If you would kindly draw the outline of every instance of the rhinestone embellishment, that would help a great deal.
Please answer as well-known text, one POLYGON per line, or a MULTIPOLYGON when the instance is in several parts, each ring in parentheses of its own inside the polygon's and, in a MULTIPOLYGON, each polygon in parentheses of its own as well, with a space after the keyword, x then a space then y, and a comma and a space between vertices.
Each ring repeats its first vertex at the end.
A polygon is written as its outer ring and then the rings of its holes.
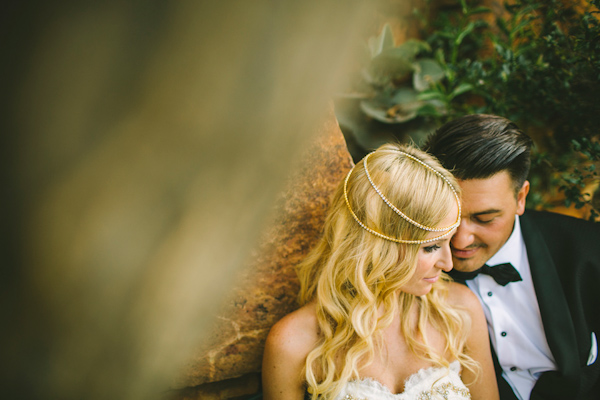
POLYGON ((471 399, 470 393, 468 389, 459 387, 451 383, 447 382, 436 386, 435 386, 430 390, 421 392, 417 398, 417 400, 431 400, 442 398, 446 400, 449 400, 450 391, 452 391, 458 395, 466 399, 471 399))

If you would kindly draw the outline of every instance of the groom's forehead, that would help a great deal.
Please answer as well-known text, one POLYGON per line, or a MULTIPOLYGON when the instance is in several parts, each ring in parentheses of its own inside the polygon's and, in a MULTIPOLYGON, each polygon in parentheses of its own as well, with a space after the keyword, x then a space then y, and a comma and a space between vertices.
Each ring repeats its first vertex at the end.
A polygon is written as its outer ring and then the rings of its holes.
POLYGON ((464 211, 474 214, 481 213, 480 214, 497 212, 509 205, 512 205, 515 201, 512 183, 510 176, 506 173, 500 173, 489 178, 481 179, 458 180, 462 191, 462 204, 464 211))
POLYGON ((458 182, 461 188, 463 197, 477 198, 476 197, 482 198, 489 197, 503 197, 503 195, 513 195, 513 184, 512 179, 506 171, 501 172, 486 178, 468 179, 459 179, 458 182))

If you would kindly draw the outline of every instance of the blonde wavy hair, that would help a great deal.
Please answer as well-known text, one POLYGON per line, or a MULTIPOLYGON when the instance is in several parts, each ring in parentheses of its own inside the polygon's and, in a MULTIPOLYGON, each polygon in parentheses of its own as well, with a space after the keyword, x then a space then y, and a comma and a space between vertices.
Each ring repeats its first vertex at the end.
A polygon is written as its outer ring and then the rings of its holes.
MULTIPOLYGON (((300 283, 299 304, 315 301, 321 341, 307 356, 305 367, 306 385, 313 398, 334 399, 347 381, 359 378, 359 368, 373 361, 376 352, 380 347, 382 330, 390 325, 396 315, 406 315, 416 306, 419 312, 416 327, 406 318, 402 318, 401 329, 409 347, 416 355, 438 366, 449 366, 449 361, 431 347, 426 340, 425 325, 430 324, 445 336, 446 344, 444 351, 459 361, 461 365, 477 374, 479 365, 466 354, 465 344, 470 327, 468 312, 448 306, 446 299, 448 278, 440 279, 426 296, 416 296, 402 292, 400 288, 410 280, 415 271, 420 244, 400 244, 369 233, 354 220, 347 206, 344 194, 344 181, 336 189, 326 220, 323 235, 317 245, 297 268, 300 283)), ((398 152, 404 152, 421 160, 444 176, 458 192, 459 188, 452 175, 431 156, 413 147, 387 143, 369 156, 368 168, 372 179, 393 205, 413 219, 426 226, 437 227, 454 209, 457 199, 449 184, 432 171, 398 152)), ((348 200, 356 216, 368 227, 389 237, 407 240, 423 240, 428 233, 403 219, 381 199, 369 182, 362 162, 354 167, 347 181, 348 200)))

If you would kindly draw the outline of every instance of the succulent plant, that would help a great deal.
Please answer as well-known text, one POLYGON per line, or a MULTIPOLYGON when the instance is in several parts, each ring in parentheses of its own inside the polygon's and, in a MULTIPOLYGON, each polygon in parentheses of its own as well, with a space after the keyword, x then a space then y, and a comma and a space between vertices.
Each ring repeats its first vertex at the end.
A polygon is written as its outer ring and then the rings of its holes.
MULTIPOLYGON (((382 142, 395 139, 403 140, 410 139, 417 142, 429 131, 423 124, 406 124, 422 115, 441 115, 445 113, 445 103, 434 96, 422 96, 434 85, 445 77, 444 69, 435 59, 422 56, 431 53, 431 47, 424 41, 410 39, 396 47, 390 26, 386 24, 379 36, 369 38, 366 44, 366 62, 361 67, 360 72, 356 78, 360 82, 352 82, 352 87, 360 89, 340 94, 336 100, 336 114, 345 134, 352 135, 358 146, 363 148, 362 153, 377 146, 382 142)), ((363 154, 358 154, 357 159, 363 154)))

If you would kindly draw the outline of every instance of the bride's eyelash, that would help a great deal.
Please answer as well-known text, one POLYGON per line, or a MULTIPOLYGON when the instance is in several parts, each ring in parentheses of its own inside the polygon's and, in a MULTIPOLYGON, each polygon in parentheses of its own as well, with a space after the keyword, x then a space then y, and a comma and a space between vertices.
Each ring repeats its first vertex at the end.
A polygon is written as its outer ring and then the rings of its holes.
POLYGON ((439 245, 435 244, 435 245, 428 246, 423 248, 426 253, 431 253, 441 248, 439 245))

